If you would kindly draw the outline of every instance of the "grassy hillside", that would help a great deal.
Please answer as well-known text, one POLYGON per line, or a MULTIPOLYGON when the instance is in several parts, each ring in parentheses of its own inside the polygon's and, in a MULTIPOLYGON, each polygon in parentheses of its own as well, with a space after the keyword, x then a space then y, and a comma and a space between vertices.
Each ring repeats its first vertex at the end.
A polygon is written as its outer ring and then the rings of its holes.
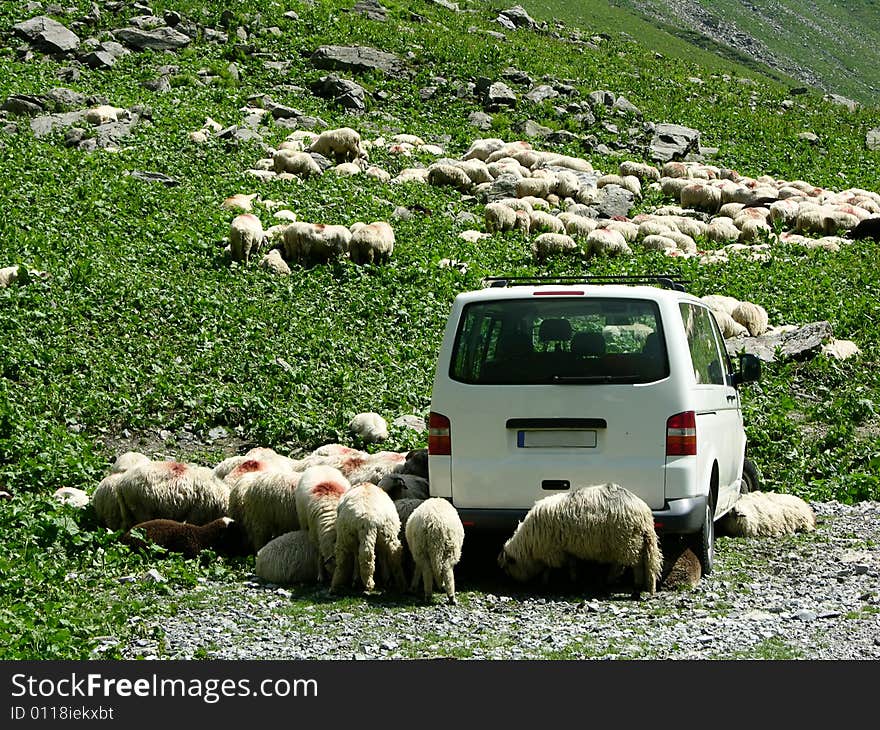
MULTIPOLYGON (((82 67, 76 80, 59 80, 70 60, 23 53, 9 29, 29 16, 22 1, 0 6, 0 100, 62 86, 120 107, 148 106, 151 123, 139 125, 114 151, 85 152, 66 146, 63 128, 37 139, 26 117, 7 116, 0 124, 0 267, 18 263, 50 274, 0 291, 0 486, 16 494, 12 503, 0 503, 0 594, 13 597, 0 606, 0 657, 84 657, 96 646, 95 636, 136 634, 136 616, 149 613, 153 588, 117 582, 150 562, 121 549, 95 526, 88 512, 75 515, 55 507, 49 495, 61 485, 93 490, 118 452, 138 446, 157 458, 185 458, 211 465, 245 445, 266 445, 288 454, 333 440, 349 441, 345 424, 358 411, 427 415, 439 334, 454 296, 495 273, 584 274, 583 266, 564 261, 538 267, 521 237, 498 234, 472 245, 457 237, 464 228, 483 228, 480 202, 444 188, 326 175, 308 180, 260 182, 245 172, 291 132, 267 116, 255 127, 262 141, 195 143, 187 136, 211 117, 224 126, 241 125, 262 94, 335 126, 350 125, 368 139, 407 132, 436 143, 457 158, 477 136, 519 139, 526 119, 612 143, 620 136, 602 121, 626 128, 647 121, 680 123, 702 130, 703 144, 719 148, 717 163, 749 175, 769 174, 834 188, 879 188, 880 154, 865 152, 865 131, 880 124, 876 107, 848 113, 809 94, 785 111, 786 85, 745 83, 716 62, 707 68, 614 34, 593 49, 536 31, 520 30, 495 38, 497 7, 465 2, 458 14, 431 2, 389 2, 385 23, 350 12, 353 0, 278 3, 258 0, 230 15, 215 3, 152 1, 156 15, 171 7, 190 21, 229 34, 225 43, 198 39, 182 51, 130 53, 108 71, 82 67), (278 278, 260 266, 229 265, 221 252, 232 214, 220 203, 234 193, 258 193, 263 200, 282 201, 303 220, 336 224, 392 218, 396 206, 408 206, 413 216, 393 219, 398 242, 391 263, 383 267, 359 267, 346 260, 310 268, 294 265, 290 278, 278 278), (621 93, 642 111, 642 120, 606 115, 585 130, 547 101, 493 114, 491 129, 481 133, 466 121, 480 103, 458 89, 480 77, 498 78, 512 65, 540 83, 547 75, 574 85, 581 99, 597 88, 621 93), (368 45, 406 58, 405 75, 356 75, 368 93, 366 114, 352 115, 307 91, 325 73, 308 60, 315 48, 331 43, 368 45), (168 187, 131 176, 132 171, 161 172, 180 182, 168 187), (171 63, 168 92, 145 88, 171 63), (466 275, 438 265, 445 257, 469 263, 466 275), (818 146, 797 139, 802 130, 818 134, 818 146), (437 96, 418 93, 427 86, 438 86, 437 96)), ((585 271, 597 274, 673 271, 687 278, 694 294, 724 293, 763 304, 777 325, 830 319, 837 337, 855 340, 864 354, 844 363, 824 358, 767 366, 763 380, 743 393, 751 448, 768 488, 843 502, 880 498, 880 283, 876 244, 867 240, 834 253, 779 246, 768 262, 738 260, 713 268, 647 251, 626 259, 593 259, 585 271)), ((167 561, 161 570, 175 586, 200 578, 238 579, 253 567, 251 563, 167 561)), ((576 140, 546 148, 590 159, 598 170, 613 171, 621 158, 602 156, 576 140)), ((401 158, 377 147, 370 160, 393 174, 431 157, 401 158)), ((133 13, 105 11, 83 37, 123 26, 133 13)), ((396 429, 383 448, 401 450, 423 445, 421 435, 396 429)), ((66 24, 86 15, 91 3, 78 0, 66 24)), ((265 226, 273 222, 269 208, 256 208, 265 226)), ((640 149, 621 153, 638 160, 640 149)))

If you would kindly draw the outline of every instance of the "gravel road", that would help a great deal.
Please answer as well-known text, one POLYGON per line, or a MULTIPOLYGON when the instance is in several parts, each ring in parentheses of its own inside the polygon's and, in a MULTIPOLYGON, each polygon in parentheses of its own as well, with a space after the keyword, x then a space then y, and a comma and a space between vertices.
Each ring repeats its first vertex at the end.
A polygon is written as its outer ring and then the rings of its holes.
POLYGON ((388 659, 450 657, 481 659, 617 658, 636 659, 880 659, 880 502, 865 502, 851 506, 833 502, 812 504, 820 521, 815 532, 778 539, 718 538, 716 570, 694 588, 663 591, 639 602, 622 593, 603 596, 568 590, 526 590, 503 579, 493 562, 499 546, 488 539, 465 541, 465 558, 458 569, 459 605, 449 606, 436 594, 433 606, 422 605, 409 596, 331 597, 322 589, 267 585, 254 577, 238 583, 203 583, 192 589, 174 589, 168 598, 167 613, 135 628, 137 637, 122 649, 125 658, 170 659, 388 659))

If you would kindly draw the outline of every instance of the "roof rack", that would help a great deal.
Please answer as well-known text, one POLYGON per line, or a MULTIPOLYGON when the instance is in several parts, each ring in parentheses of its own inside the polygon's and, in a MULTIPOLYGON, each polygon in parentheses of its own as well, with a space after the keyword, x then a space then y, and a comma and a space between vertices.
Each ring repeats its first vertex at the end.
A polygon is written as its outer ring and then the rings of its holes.
POLYGON ((659 284, 662 288, 680 291, 685 291, 684 285, 690 282, 674 275, 665 274, 648 276, 609 275, 605 276, 504 276, 485 277, 482 281, 483 286, 489 288, 505 288, 509 286, 522 286, 546 284, 625 284, 629 285, 646 284, 659 284))

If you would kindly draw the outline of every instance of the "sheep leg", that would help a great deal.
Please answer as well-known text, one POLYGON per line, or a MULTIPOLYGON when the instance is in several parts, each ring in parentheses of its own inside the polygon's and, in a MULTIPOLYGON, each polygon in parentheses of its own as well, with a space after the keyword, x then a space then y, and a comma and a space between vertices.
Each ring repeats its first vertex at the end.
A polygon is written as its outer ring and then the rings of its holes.
POLYGON ((449 565, 444 567, 441 584, 447 595, 449 604, 453 605, 457 603, 455 592, 455 584, 453 568, 449 565))
POLYGON ((433 593, 433 570, 429 563, 425 562, 422 566, 422 578, 424 586, 424 596, 425 602, 429 603, 432 601, 433 593))
POLYGON ((410 592, 415 593, 418 591, 419 583, 421 576, 421 567, 418 563, 414 563, 413 572, 410 588, 410 592))
MULTIPOLYGON (((340 590, 351 581, 351 574, 353 570, 353 546, 351 541, 340 535, 337 540, 335 551, 336 564, 334 570, 330 591, 335 593, 340 590)), ((324 564, 319 555, 319 572, 324 564)))
POLYGON ((375 557, 377 533, 376 528, 370 528, 362 537, 359 550, 358 557, 361 578, 365 592, 372 592, 375 588, 375 582, 374 578, 375 568, 375 557))

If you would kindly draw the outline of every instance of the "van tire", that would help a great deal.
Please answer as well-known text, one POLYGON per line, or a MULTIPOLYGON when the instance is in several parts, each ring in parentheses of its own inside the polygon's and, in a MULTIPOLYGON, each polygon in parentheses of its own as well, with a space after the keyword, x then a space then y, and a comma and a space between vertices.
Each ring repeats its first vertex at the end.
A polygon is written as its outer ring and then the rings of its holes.
POLYGON ((760 491, 761 486, 759 477, 756 466, 749 458, 745 458, 743 463, 741 489, 741 494, 745 494, 751 492, 760 491))
POLYGON ((702 524, 700 530, 691 536, 690 543, 691 548, 697 556, 700 563, 702 576, 707 576, 711 574, 714 566, 715 544, 715 523, 714 518, 715 506, 713 493, 710 491, 707 497, 702 524))

